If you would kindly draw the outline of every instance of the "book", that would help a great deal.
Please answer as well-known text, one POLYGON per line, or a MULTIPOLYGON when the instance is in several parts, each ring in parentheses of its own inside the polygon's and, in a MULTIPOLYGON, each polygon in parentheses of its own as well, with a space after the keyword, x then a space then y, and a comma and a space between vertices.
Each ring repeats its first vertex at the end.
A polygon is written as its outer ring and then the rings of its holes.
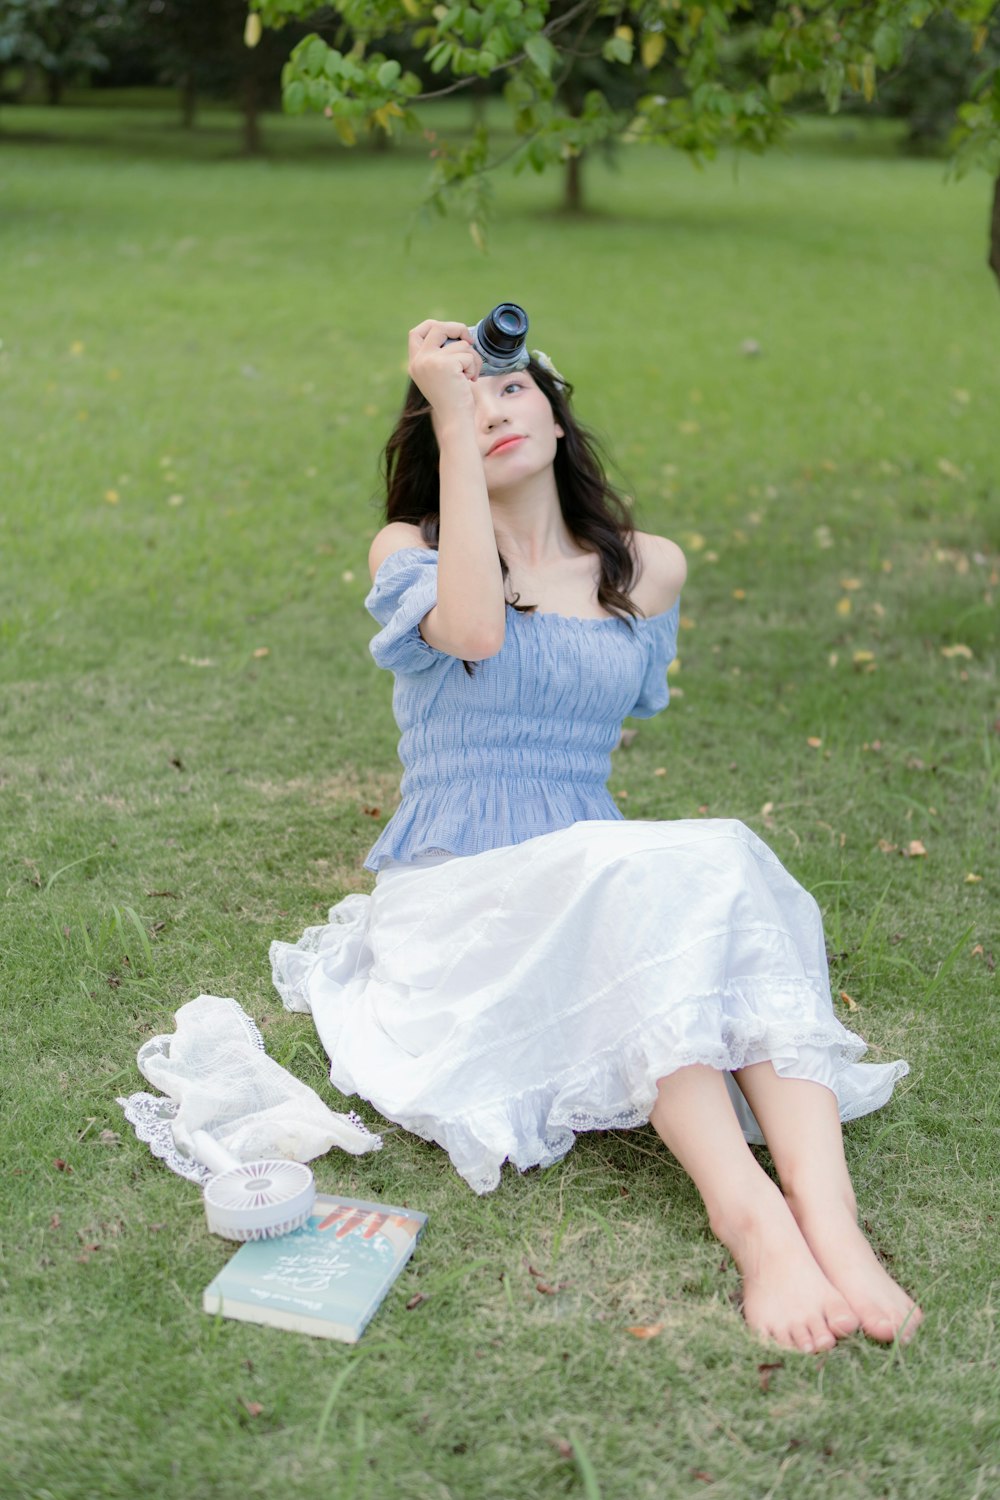
POLYGON ((350 1343, 356 1342, 411 1255, 428 1216, 405 1208, 318 1193, 310 1218, 302 1228, 282 1236, 245 1242, 203 1292, 203 1310, 210 1314, 282 1328, 350 1343))

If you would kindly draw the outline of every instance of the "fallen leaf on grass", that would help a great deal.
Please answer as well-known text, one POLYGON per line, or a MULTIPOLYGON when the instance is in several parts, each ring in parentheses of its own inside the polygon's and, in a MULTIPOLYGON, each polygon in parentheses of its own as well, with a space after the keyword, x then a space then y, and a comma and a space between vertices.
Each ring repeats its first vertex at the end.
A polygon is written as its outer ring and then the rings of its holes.
POLYGON ((837 601, 836 608, 837 615, 845 616, 850 615, 853 607, 851 598, 846 595, 837 601))
POLYGON ((109 489, 104 492, 104 499, 107 504, 116 505, 120 502, 120 495, 118 491, 113 489, 109 489))
POLYGON ((536 1291, 544 1295, 555 1295, 560 1291, 566 1289, 570 1284, 566 1282, 562 1282, 551 1284, 538 1279, 535 1283, 536 1291))
POLYGON ((212 658, 195 658, 185 654, 181 654, 179 660, 181 663, 200 668, 206 668, 211 667, 215 664, 212 658))
POLYGON ((565 1439, 556 1439, 552 1438, 550 1441, 557 1454, 564 1460, 571 1460, 573 1456, 573 1448, 571 1443, 565 1439))
POLYGON ((962 643, 957 643, 950 646, 940 648, 940 653, 943 657, 951 659, 958 657, 965 659, 973 659, 974 654, 970 647, 962 643))
POLYGON ((811 736, 807 739, 807 743, 810 748, 818 749, 822 746, 823 742, 821 737, 811 736))
POLYGON ((861 580, 851 577, 840 579, 840 587, 844 590, 850 592, 859 590, 862 586, 861 580))
POLYGON ((883 838, 878 839, 878 849, 885 854, 889 854, 899 852, 898 846, 883 838))
POLYGON ((692 1478, 702 1483, 711 1484, 715 1482, 714 1477, 706 1471, 698 1469, 692 1471, 692 1478))
POLYGON ((629 1334, 638 1339, 650 1339, 659 1335, 663 1330, 664 1324, 661 1322, 650 1325, 631 1325, 626 1327, 626 1330, 629 1334))
POLYGON ((365 815, 377 820, 381 815, 381 808, 378 806, 363 805, 362 810, 365 815))
POLYGON ((923 844, 920 840, 912 840, 909 844, 906 849, 901 851, 905 857, 926 857, 928 852, 923 844))
POLYGON ((412 1296, 405 1304, 405 1309, 409 1311, 413 1310, 427 1300, 427 1294, 419 1292, 412 1296))
POLYGON ((61 1224, 61 1219, 59 1213, 53 1213, 50 1219, 50 1223, 49 1225, 50 1229, 58 1229, 61 1224))
POLYGON ((761 1363, 757 1367, 761 1392, 767 1393, 770 1387, 771 1382, 776 1372, 784 1367, 782 1360, 777 1362, 761 1363))
POLYGON ((261 1403, 253 1401, 249 1401, 241 1397, 241 1403, 249 1416, 255 1418, 259 1416, 263 1413, 264 1409, 261 1403))
POLYGON ((662 766, 654 769, 652 774, 657 777, 665 777, 667 774, 667 768, 662 766))
POLYGON ((734 600, 741 601, 746 600, 746 591, 741 588, 732 589, 732 596, 734 600))
POLYGON ((981 883, 983 876, 970 872, 965 877, 964 883, 969 884, 981 883))
POLYGON ((252 653, 252 657, 255 659, 262 659, 270 655, 270 648, 264 647, 258 647, 252 653))
POLYGON ((854 666, 868 666, 875 663, 875 654, 869 650, 858 650, 853 653, 852 659, 854 666))
POLYGON ((55 1158, 52 1163, 56 1170, 72 1175, 73 1169, 63 1158, 55 1158))
POLYGON ((857 1003, 846 991, 839 991, 839 998, 849 1011, 855 1011, 859 1008, 857 1003))

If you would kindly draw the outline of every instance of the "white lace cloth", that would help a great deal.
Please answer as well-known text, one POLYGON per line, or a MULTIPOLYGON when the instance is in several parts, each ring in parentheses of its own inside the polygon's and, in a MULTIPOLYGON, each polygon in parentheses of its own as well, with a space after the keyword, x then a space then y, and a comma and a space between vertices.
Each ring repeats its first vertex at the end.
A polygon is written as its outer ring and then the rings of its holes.
POLYGON ((334 1144, 354 1155, 380 1148, 382 1141, 354 1114, 335 1114, 313 1091, 267 1055, 259 1028, 234 999, 202 995, 176 1011, 176 1033, 152 1037, 138 1050, 138 1069, 166 1098, 140 1092, 117 1099, 136 1134, 173 1171, 193 1181, 204 1182, 212 1175, 192 1153, 191 1132, 204 1129, 240 1161, 277 1157, 306 1161, 326 1153, 334 1144))

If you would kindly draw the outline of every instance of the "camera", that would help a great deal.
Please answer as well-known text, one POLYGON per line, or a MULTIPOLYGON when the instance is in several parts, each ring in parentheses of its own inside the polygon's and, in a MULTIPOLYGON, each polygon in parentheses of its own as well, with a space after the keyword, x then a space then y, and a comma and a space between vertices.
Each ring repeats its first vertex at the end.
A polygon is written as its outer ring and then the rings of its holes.
POLYGON ((485 376, 505 374, 526 368, 529 360, 526 342, 529 324, 527 315, 522 307, 510 302, 497 305, 470 330, 472 343, 483 360, 481 374, 485 376))

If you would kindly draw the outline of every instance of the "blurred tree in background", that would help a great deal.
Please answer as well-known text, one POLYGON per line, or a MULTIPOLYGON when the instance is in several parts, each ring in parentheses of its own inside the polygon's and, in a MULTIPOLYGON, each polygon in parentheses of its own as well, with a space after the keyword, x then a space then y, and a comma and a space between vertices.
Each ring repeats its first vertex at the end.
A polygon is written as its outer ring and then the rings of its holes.
POLYGON ((64 86, 83 72, 98 71, 107 67, 106 42, 118 25, 129 0, 3 0, 0 4, 0 65, 20 64, 19 84, 27 91, 36 79, 43 80, 48 102, 55 105, 60 102, 64 86))
POLYGON ((910 39, 903 63, 879 82, 878 103, 884 114, 907 121, 908 145, 917 152, 936 152, 945 146, 957 124, 959 107, 971 98, 979 78, 987 71, 995 72, 1000 62, 1000 21, 994 17, 978 52, 970 46, 968 31, 949 11, 931 17, 910 39))

